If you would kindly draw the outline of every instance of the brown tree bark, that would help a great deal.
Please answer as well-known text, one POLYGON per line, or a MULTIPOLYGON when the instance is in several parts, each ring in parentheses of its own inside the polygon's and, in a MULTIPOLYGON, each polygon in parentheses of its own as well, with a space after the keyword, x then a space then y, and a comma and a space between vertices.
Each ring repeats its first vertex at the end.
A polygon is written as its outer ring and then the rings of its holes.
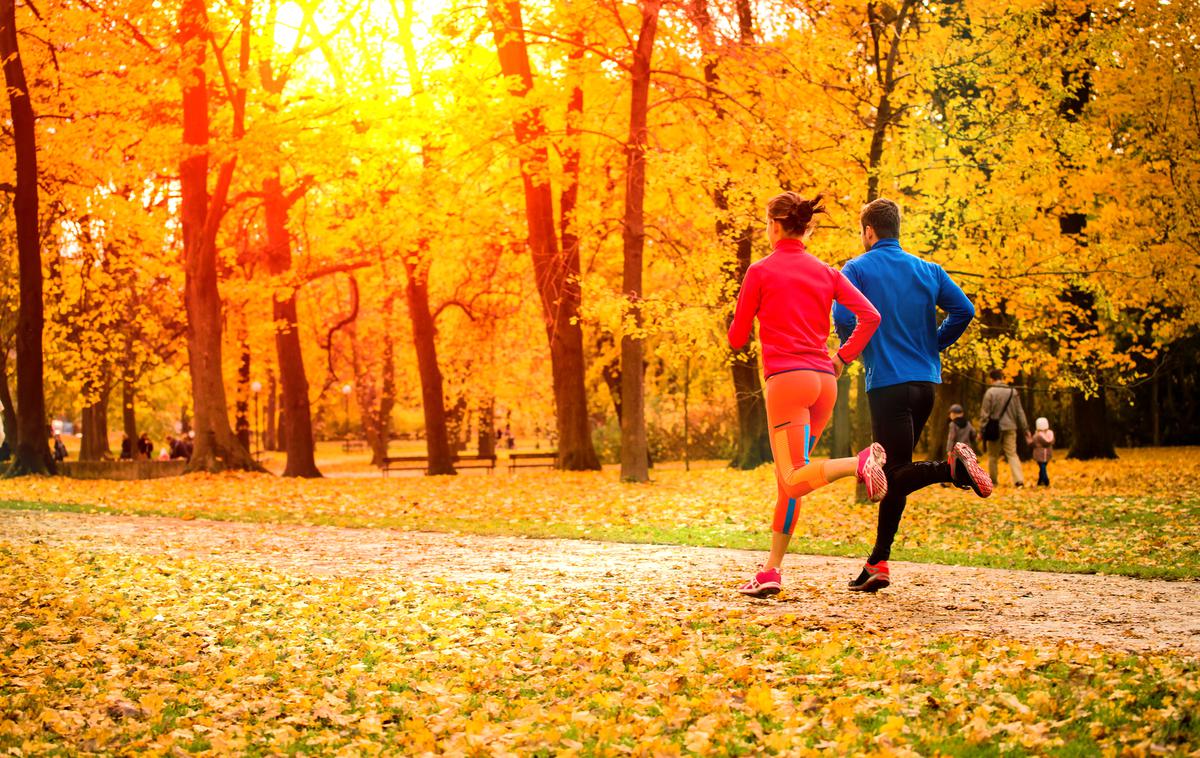
POLYGON ((277 424, 278 405, 277 401, 278 391, 274 370, 269 368, 268 373, 266 411, 266 432, 264 442, 264 449, 274 451, 279 449, 278 443, 277 424))
MULTIPOLYGON (((554 225, 552 190, 544 169, 550 162, 545 143, 546 128, 540 110, 532 107, 513 123, 515 137, 520 147, 520 168, 524 191, 529 245, 550 349, 558 433, 558 467, 567 470, 599 470, 599 463, 591 438, 584 379, 585 365, 582 328, 578 321, 581 298, 578 255, 560 255, 554 225)), ((488 7, 502 73, 517 82, 512 94, 524 98, 534 85, 524 36, 520 0, 489 0, 488 7)))
POLYGON ((1068 454, 1068 458, 1077 460, 1114 459, 1118 457, 1115 449, 1107 404, 1107 395, 1105 387, 1101 384, 1092 395, 1085 393, 1081 390, 1072 390, 1071 401, 1073 421, 1073 443, 1068 454))
MULTIPOLYGON (((730 350, 731 373, 738 419, 738 433, 731 467, 744 470, 752 469, 773 460, 768 433, 764 396, 756 357, 748 345, 740 350, 730 350)), ((703 70, 710 103, 721 124, 727 115, 714 91, 720 81, 718 69, 719 53, 707 0, 695 0, 692 11, 706 59, 703 70)), ((734 247, 734 257, 725 267, 729 296, 734 299, 751 261, 753 240, 753 227, 745 226, 738 232, 734 247)), ((713 201, 717 210, 716 233, 719 240, 731 239, 737 226, 728 219, 730 207, 726 185, 713 189, 713 201)), ((741 44, 749 46, 755 42, 751 9, 747 0, 737 0, 741 44)), ((733 320, 731 312, 725 326, 733 320)))
MULTIPOLYGON (((273 289, 273 314, 276 327, 275 339, 283 391, 283 405, 289 421, 283 447, 287 456, 283 477, 316 478, 322 476, 315 463, 309 390, 300 343, 295 287, 286 283, 273 289)), ((268 245, 266 256, 268 271, 275 277, 286 276, 292 269, 291 236, 286 227, 289 208, 302 197, 308 182, 303 182, 285 196, 278 173, 272 173, 262 184, 268 245)))
MULTIPOLYGON (((413 341, 417 355, 424 414, 429 475, 456 475, 453 465, 454 454, 451 448, 443 381, 437 356, 435 319, 429 304, 429 275, 431 256, 428 239, 421 239, 414 251, 402 256, 406 277, 406 298, 413 329, 413 341)), ((409 74, 411 91, 415 97, 425 91, 422 71, 419 67, 411 32, 413 13, 411 0, 405 0, 405 15, 397 17, 401 44, 409 74)), ((423 136, 422 141, 422 168, 428 173, 434 166, 433 154, 423 136)))
POLYGON ((0 346, 0 407, 0 424, 4 434, 4 438, 8 443, 10 448, 14 447, 17 437, 17 427, 18 423, 15 405, 10 391, 8 365, 8 349, 0 346))
POLYGON ((482 456, 496 456, 495 415, 495 403, 494 398, 489 398, 487 402, 481 405, 478 412, 478 454, 482 456))
POLYGON ((55 473, 56 467, 50 450, 44 390, 42 345, 44 324, 38 198, 38 175, 35 118, 18 45, 15 0, 0 0, 0 53, 11 112, 11 124, 15 155, 16 182, 14 207, 17 235, 19 290, 19 305, 16 346, 18 418, 16 442, 7 476, 55 473))
POLYGON ((112 457, 112 452, 109 444, 107 419, 108 413, 109 389, 107 385, 100 393, 97 399, 94 403, 84 406, 82 410, 81 427, 82 436, 79 460, 84 461, 97 461, 112 457))
POLYGON ((131 442, 131 449, 134 459, 138 459, 141 455, 136 444, 139 437, 136 423, 135 402, 136 394, 134 384, 130 377, 126 376, 122 380, 122 412, 123 432, 131 442))
MULTIPOLYGON (((436 334, 433 316, 429 305, 428 284, 425 275, 409 257, 405 255, 406 287, 407 302, 413 329, 413 339, 418 361, 418 368, 421 381, 423 410, 425 425, 429 475, 455 475, 447 428, 447 416, 444 401, 443 380, 437 359, 436 334)), ((424 251, 417 258, 427 260, 429 251, 424 251)))
MULTIPOLYGON (((236 158, 230 158, 220 168, 211 199, 207 187, 209 168, 209 122, 207 80, 204 67, 209 34, 204 0, 183 0, 179 16, 179 39, 182 47, 183 137, 186 157, 180 162, 181 216, 185 266, 185 302, 188 318, 187 340, 194 409, 195 445, 188 471, 217 471, 227 469, 261 470, 233 433, 229 423, 227 398, 222 375, 222 308, 217 279, 216 235, 224 213, 236 158)), ((241 107, 234 110, 244 112, 244 90, 240 90, 241 107)))
MULTIPOLYGON (((882 17, 875 3, 867 3, 867 13, 870 38, 868 49, 873 55, 872 61, 878 90, 873 127, 868 153, 866 203, 879 198, 879 173, 888 130, 900 116, 893 108, 890 98, 897 84, 896 66, 899 60, 901 42, 908 25, 908 18, 916 4, 916 0, 905 0, 897 9, 882 17), (882 51, 882 43, 890 37, 886 55, 882 51)), ((852 381, 844 378, 838 382, 839 395, 834 408, 832 455, 847 455, 869 443, 872 437, 868 399, 865 384, 865 376, 860 373, 854 384, 856 392, 853 412, 848 396, 852 381)), ((856 490, 858 502, 867 502, 865 486, 859 482, 856 490)))
POLYGON ((634 52, 631 70, 631 95, 629 136, 627 144, 626 194, 623 221, 623 294, 629 301, 632 328, 623 329, 621 344, 621 389, 622 407, 621 430, 621 476, 623 480, 641 482, 648 481, 648 454, 644 410, 644 340, 640 333, 643 324, 641 309, 644 242, 645 153, 648 134, 647 123, 652 56, 661 0, 645 0, 641 5, 642 22, 634 52))
POLYGON ((240 443, 249 451, 254 452, 251 440, 250 401, 251 355, 245 313, 238 313, 238 333, 237 338, 240 356, 238 367, 235 401, 235 433, 240 443))

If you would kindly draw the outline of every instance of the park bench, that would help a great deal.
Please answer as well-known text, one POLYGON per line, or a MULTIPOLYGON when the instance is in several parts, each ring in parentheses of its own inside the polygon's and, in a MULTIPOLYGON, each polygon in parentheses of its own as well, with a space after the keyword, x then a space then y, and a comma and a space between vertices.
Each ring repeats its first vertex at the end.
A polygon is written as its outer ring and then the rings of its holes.
MULTIPOLYGON (((428 470, 429 459, 427 455, 407 455, 403 456, 388 456, 383 458, 380 464, 382 474, 386 477, 390 470, 428 470)), ((460 454, 453 457, 453 463, 456 468, 488 468, 490 473, 495 468, 497 457, 493 455, 460 454)))
POLYGON ((344 452, 358 451, 366 449, 366 441, 359 439, 345 439, 342 444, 342 448, 344 452))
POLYGON ((557 463, 557 450, 550 450, 542 452, 512 453, 509 454, 509 470, 514 472, 516 468, 523 467, 549 467, 553 468, 557 463))

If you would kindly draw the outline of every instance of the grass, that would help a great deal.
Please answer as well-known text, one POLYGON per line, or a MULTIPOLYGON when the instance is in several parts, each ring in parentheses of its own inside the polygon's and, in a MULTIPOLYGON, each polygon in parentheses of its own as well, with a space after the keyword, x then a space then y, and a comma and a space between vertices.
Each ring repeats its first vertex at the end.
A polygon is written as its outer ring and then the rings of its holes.
MULTIPOLYGON (((50 510, 416 530, 765 549, 774 494, 773 474, 768 466, 746 473, 710 465, 688 472, 675 467, 659 467, 651 484, 622 484, 616 471, 574 473, 535 471, 457 476, 288 480, 262 475, 189 476, 182 479, 139 482, 94 482, 36 478, 0 481, 0 508, 50 510)), ((1185 448, 1165 450, 1127 450, 1118 461, 1053 463, 1053 489, 1001 489, 984 501, 958 490, 933 487, 911 496, 893 553, 893 559, 1016 569, 1108 574, 1180 580, 1200 578, 1200 449, 1185 448)), ((796 552, 853 556, 867 554, 874 536, 875 506, 853 503, 852 484, 843 480, 804 499, 792 547, 796 552)))

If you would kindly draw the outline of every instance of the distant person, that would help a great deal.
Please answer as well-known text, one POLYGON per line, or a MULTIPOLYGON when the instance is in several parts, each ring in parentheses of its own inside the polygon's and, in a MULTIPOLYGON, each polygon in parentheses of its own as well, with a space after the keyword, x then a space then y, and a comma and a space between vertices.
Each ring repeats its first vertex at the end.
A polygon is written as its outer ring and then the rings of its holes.
POLYGON ((152 460, 152 457, 154 446, 147 432, 143 432, 138 441, 138 447, 139 457, 143 458, 147 460, 152 460))
POLYGON ((957 443, 966 444, 977 450, 977 436, 976 429, 967 418, 961 405, 953 404, 949 409, 948 436, 946 450, 951 451, 957 443))
MULTIPOLYGON (((945 461, 912 461, 913 450, 931 413, 937 384, 941 382, 940 353, 958 341, 974 317, 974 305, 941 266, 905 252, 899 241, 901 211, 895 202, 881 197, 864 206, 860 214, 861 240, 865 253, 849 261, 842 269, 849 282, 860 289, 882 318, 878 332, 862 352, 873 437, 886 450, 888 493, 879 506, 875 544, 860 574, 848 585, 852 591, 873 592, 890 584, 888 559, 910 493, 943 481, 971 489, 980 497, 990 496, 993 487, 968 444, 954 443, 945 461), (939 325, 938 308, 948 315, 939 325)), ((839 338, 850 340, 857 319, 850 311, 838 305, 833 314, 839 338)))
POLYGON ((841 272, 811 254, 806 246, 815 228, 814 217, 824 212, 821 195, 808 200, 791 191, 773 197, 767 204, 767 236, 773 252, 749 266, 741 284, 734 316, 728 331, 729 345, 736 350, 746 345, 757 317, 764 365, 766 410, 777 485, 769 556, 759 572, 738 589, 742 594, 759 597, 780 593, 782 583, 780 568, 795 526, 802 497, 838 479, 853 476, 866 485, 869 498, 878 501, 887 491, 884 448, 873 443, 853 457, 813 461, 809 457, 830 418, 837 395, 837 377, 856 359, 875 332, 880 320, 878 312, 841 272), (830 310, 835 301, 851 309, 860 322, 841 349, 829 352, 830 310))
POLYGON ((133 447, 131 441, 127 435, 123 434, 122 437, 119 460, 133 460, 133 447))
POLYGON ((1024 481, 1020 458, 1017 453, 1017 431, 1026 432, 1028 428, 1027 420, 1018 392, 1004 381, 1004 372, 997 368, 989 372, 991 384, 985 392, 981 406, 979 421, 983 430, 982 436, 987 448, 989 472, 993 482, 998 482, 998 460, 1002 453, 1008 462, 1015 488, 1023 487, 1024 481))
POLYGON ((184 456, 186 460, 190 461, 194 451, 194 444, 195 434, 194 430, 190 430, 182 441, 184 456))
POLYGON ((55 462, 63 462, 68 456, 68 451, 59 433, 54 435, 53 455, 55 462))
POLYGON ((1039 468, 1039 474, 1036 486, 1050 486, 1047 469, 1048 464, 1052 457, 1052 452, 1055 440, 1054 432, 1050 428, 1048 420, 1044 417, 1040 417, 1035 421, 1036 431, 1032 434, 1027 434, 1027 440, 1033 449, 1033 457, 1039 468))

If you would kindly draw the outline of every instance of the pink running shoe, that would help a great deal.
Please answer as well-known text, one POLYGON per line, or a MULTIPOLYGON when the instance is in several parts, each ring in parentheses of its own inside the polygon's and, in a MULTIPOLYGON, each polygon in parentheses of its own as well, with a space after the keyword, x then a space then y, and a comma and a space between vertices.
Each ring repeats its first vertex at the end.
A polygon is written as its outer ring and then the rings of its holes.
POLYGON ((740 593, 754 597, 766 597, 779 593, 781 589, 781 574, 777 568, 771 568, 759 572, 750 580, 738 589, 740 593))
POLYGON ((948 459, 954 484, 961 488, 970 487, 979 497, 986 498, 993 492, 993 483, 989 475, 980 465, 974 452, 969 445, 962 443, 957 443, 950 452, 948 459))
POLYGON ((884 498, 887 492, 887 482, 883 467, 886 461, 886 454, 884 448, 878 443, 873 443, 858 454, 857 479, 865 484, 868 497, 872 502, 878 502, 884 498))

